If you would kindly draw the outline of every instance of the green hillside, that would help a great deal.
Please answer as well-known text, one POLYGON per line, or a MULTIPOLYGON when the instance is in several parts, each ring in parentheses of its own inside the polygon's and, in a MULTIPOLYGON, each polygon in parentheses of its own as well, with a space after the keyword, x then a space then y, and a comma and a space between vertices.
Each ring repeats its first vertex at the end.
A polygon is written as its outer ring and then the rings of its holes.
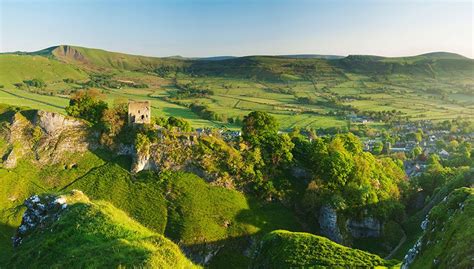
POLYGON ((75 66, 48 58, 40 56, 6 54, 5 54, 0 54, 0 85, 7 87, 13 87, 13 83, 20 83, 26 80, 30 80, 35 78, 44 80, 48 83, 53 84, 62 83, 64 78, 69 78, 79 80, 87 79, 88 77, 86 73, 75 66))
POLYGON ((25 236, 15 251, 8 265, 9 268, 65 268, 78 268, 123 267, 127 268, 136 267, 159 268, 191 268, 195 267, 181 252, 178 246, 162 236, 146 228, 109 203, 101 201, 91 201, 79 191, 76 191, 59 196, 40 196, 39 199, 47 206, 53 203, 54 199, 60 198, 65 200, 67 207, 63 209, 59 208, 50 210, 44 218, 51 220, 42 225, 35 228, 25 236), (51 215, 58 216, 56 221, 51 215))
POLYGON ((298 233, 281 230, 277 230, 265 235, 263 239, 252 267, 255 268, 348 268, 369 268, 391 266, 395 266, 394 262, 386 261, 378 256, 359 250, 346 247, 338 244, 326 238, 306 233, 298 233))
POLYGON ((96 49, 65 45, 59 45, 61 46, 52 47, 47 49, 31 53, 34 55, 40 55, 53 57, 62 61, 94 69, 99 68, 125 70, 152 70, 157 67, 163 65, 180 65, 184 61, 171 58, 162 58, 133 55, 96 49))
POLYGON ((178 116, 189 120, 193 127, 224 127, 232 129, 239 128, 244 116, 254 110, 266 111, 279 120, 282 130, 289 130, 296 127, 317 129, 324 128, 347 130, 351 126, 347 115, 368 115, 374 122, 367 125, 376 128, 384 127, 379 122, 403 120, 448 120, 460 117, 467 118, 474 113, 474 60, 452 53, 438 52, 408 57, 389 57, 354 55, 346 57, 324 57, 266 56, 224 57, 216 59, 191 59, 176 57, 161 58, 132 55, 96 49, 65 45, 61 45, 30 53, 0 54, 0 68, 7 71, 0 74, 0 85, 5 85, 0 91, 0 102, 13 105, 24 103, 32 108, 63 111, 65 101, 54 97, 65 97, 81 89, 99 88, 109 103, 117 99, 146 99, 152 101, 153 114, 157 116, 178 116), (13 83, 27 82, 33 79, 42 79, 45 83, 44 88, 27 85, 13 86, 13 83), (40 95, 53 96, 45 104, 40 95), (10 95, 14 91, 20 92, 10 95))
POLYGON ((419 248, 413 247, 419 250, 409 268, 471 268, 474 264, 474 246, 471 241, 466 239, 474 238, 474 224, 472 221, 474 214, 474 188, 461 188, 455 190, 450 194, 439 204, 431 210, 424 225, 426 226, 421 238, 419 248))

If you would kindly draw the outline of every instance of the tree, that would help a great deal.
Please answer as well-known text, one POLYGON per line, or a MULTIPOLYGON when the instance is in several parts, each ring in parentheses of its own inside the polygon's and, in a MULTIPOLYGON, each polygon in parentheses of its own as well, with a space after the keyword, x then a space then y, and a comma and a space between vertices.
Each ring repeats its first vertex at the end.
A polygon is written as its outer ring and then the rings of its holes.
POLYGON ((180 130, 184 132, 188 132, 192 130, 191 126, 190 125, 186 120, 178 118, 172 116, 170 117, 169 117, 167 121, 168 127, 176 127, 180 129, 180 130))
POLYGON ((253 111, 248 115, 244 117, 242 131, 242 136, 244 140, 255 146, 260 145, 264 141, 278 134, 278 124, 275 118, 271 116, 267 113, 258 111, 253 111))
MULTIPOLYGON (((111 147, 113 146, 116 139, 122 131, 127 124, 127 120, 128 114, 126 103, 116 102, 113 108, 106 109, 103 111, 101 121, 100 119, 100 124, 103 131, 101 137, 101 143, 111 147)), ((125 142, 124 140, 120 142, 125 142)))
POLYGON ((292 161, 293 157, 292 151, 294 147, 292 140, 287 134, 278 135, 278 125, 275 119, 265 112, 252 112, 244 118, 244 124, 242 130, 242 136, 246 146, 248 146, 249 151, 258 152, 258 155, 261 156, 262 164, 254 174, 253 179, 254 189, 262 196, 268 198, 277 195, 281 195, 281 193, 288 190, 289 180, 282 174, 288 164, 292 161))
POLYGON ((368 214, 385 219, 391 216, 402 207, 400 200, 402 190, 406 184, 402 161, 397 163, 390 158, 376 159, 371 153, 362 151, 359 139, 351 134, 339 135, 331 137, 318 138, 311 142, 295 140, 294 152, 297 163, 301 164, 311 172, 313 180, 305 194, 305 205, 310 209, 317 209, 321 206, 327 204, 350 215, 360 217, 368 214))
POLYGON ((374 145, 372 151, 373 153, 378 155, 381 154, 382 151, 384 146, 382 142, 381 141, 377 141, 374 145))
POLYGON ((75 93, 71 98, 69 104, 66 108, 66 112, 71 116, 75 117, 82 118, 94 124, 96 124, 100 122, 104 112, 108 107, 107 103, 99 99, 99 92, 92 90, 86 91, 80 91, 75 93))
POLYGON ((423 151, 421 147, 417 146, 413 149, 412 154, 413 154, 413 158, 415 158, 419 156, 423 151))

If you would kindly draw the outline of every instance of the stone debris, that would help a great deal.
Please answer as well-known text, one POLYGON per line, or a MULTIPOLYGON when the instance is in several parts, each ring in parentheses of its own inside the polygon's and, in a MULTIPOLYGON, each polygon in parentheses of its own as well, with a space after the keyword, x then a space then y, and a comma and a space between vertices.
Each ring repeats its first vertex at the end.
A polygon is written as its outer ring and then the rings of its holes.
POLYGON ((66 197, 49 195, 43 196, 34 195, 25 200, 23 205, 27 208, 23 215, 21 224, 12 240, 14 247, 19 246, 27 235, 37 229, 46 228, 55 221, 57 221, 61 212, 67 208, 67 202, 66 197))
POLYGON ((428 226, 429 222, 428 218, 425 218, 425 220, 423 220, 420 226, 421 226, 422 230, 426 230, 427 226, 428 226))

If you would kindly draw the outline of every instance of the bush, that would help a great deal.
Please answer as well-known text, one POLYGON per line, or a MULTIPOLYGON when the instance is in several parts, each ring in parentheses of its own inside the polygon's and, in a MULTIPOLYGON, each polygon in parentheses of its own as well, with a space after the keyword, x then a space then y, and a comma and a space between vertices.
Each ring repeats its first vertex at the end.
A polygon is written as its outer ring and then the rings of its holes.
POLYGON ((101 120, 104 112, 108 107, 107 103, 99 99, 100 95, 98 91, 92 90, 86 91, 79 91, 74 94, 71 98, 69 104, 66 108, 66 112, 71 116, 81 118, 86 120, 94 124, 98 124, 101 120))

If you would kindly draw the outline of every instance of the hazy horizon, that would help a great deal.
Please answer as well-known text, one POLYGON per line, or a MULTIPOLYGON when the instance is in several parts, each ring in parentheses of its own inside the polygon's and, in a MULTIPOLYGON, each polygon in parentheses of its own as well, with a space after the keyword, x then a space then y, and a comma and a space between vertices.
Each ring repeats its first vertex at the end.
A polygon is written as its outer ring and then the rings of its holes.
POLYGON ((236 1, 202 0, 198 1, 157 1, 83 0, 79 1, 37 0, 0 0, 0 52, 25 51, 35 51, 58 45, 72 45, 140 55, 161 57, 170 56, 197 57, 267 55, 319 54, 324 55, 376 55, 389 57, 410 56, 440 51, 460 54, 470 58, 474 58, 473 43, 473 1, 394 1, 388 0, 320 1, 290 0, 236 1))

